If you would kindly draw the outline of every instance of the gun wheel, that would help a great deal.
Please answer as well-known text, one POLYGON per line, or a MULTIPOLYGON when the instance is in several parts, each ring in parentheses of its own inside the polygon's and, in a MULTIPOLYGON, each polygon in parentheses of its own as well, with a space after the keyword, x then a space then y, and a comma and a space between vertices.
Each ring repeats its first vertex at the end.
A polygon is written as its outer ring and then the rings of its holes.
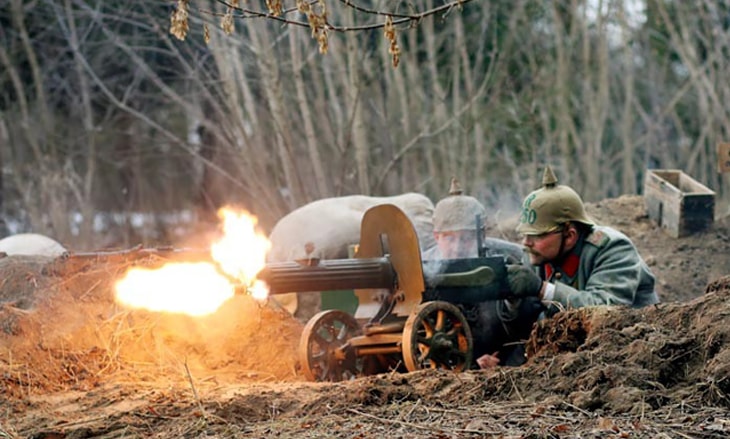
POLYGON ((404 362, 408 371, 414 371, 424 369, 445 369, 460 371, 467 369, 471 363, 473 352, 473 341, 470 328, 462 312, 455 306, 449 303, 441 301, 432 301, 420 304, 410 315, 405 324, 403 335, 403 346, 402 351, 404 362))
POLYGON ((319 313, 312 317, 305 326, 300 341, 299 351, 300 359, 304 375, 310 380, 317 381, 341 381, 351 379, 363 374, 364 362, 362 358, 357 358, 354 349, 349 346, 349 339, 362 334, 360 326, 354 317, 344 311, 336 310, 327 310, 319 313))

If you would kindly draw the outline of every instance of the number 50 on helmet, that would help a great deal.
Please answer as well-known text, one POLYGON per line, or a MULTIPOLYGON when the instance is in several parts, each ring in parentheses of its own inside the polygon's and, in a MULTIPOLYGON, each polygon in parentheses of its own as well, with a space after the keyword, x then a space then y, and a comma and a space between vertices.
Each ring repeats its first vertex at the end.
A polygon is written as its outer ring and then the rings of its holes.
POLYGON ((519 223, 516 229, 518 233, 525 235, 538 235, 552 232, 558 229, 565 223, 573 221, 593 226, 594 222, 587 216, 584 205, 579 195, 570 187, 563 185, 557 185, 558 181, 550 166, 546 166, 544 173, 541 188, 530 193, 524 200, 520 214, 519 223))

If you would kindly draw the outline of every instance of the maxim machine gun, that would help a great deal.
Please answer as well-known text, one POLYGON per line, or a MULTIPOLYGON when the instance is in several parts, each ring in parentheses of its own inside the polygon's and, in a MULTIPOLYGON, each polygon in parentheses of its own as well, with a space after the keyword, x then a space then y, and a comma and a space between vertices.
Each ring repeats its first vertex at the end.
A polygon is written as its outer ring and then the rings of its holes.
POLYGON ((430 368, 439 368, 460 371, 471 367, 473 352, 472 332, 463 309, 485 301, 505 298, 508 293, 505 259, 499 256, 422 262, 416 232, 408 217, 394 205, 386 204, 373 207, 363 216, 359 246, 354 259, 319 260, 314 258, 295 262, 269 263, 257 276, 268 283, 271 295, 292 292, 348 290, 354 289, 359 303, 354 315, 337 309, 322 311, 311 318, 304 328, 299 345, 299 353, 303 370, 308 379, 320 381, 337 381, 404 367, 408 371, 430 368))

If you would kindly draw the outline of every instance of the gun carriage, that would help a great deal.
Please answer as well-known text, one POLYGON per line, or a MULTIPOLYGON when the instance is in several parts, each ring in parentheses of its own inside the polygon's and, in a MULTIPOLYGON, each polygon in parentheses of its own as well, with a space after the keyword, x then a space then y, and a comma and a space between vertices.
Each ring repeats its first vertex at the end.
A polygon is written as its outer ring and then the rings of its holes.
POLYGON ((413 371, 430 368, 439 368, 457 371, 468 369, 472 365, 473 347, 472 331, 462 309, 489 300, 496 300, 507 297, 509 290, 506 284, 506 265, 503 257, 478 257, 466 259, 422 261, 416 232, 407 216, 394 205, 385 204, 374 207, 367 211, 362 219, 360 242, 354 259, 319 260, 314 258, 292 262, 268 264, 258 276, 269 285, 271 295, 292 292, 314 292, 353 289, 358 299, 358 306, 354 314, 335 309, 322 311, 308 321, 301 336, 299 348, 300 360, 304 374, 312 381, 339 381, 398 368, 413 371))

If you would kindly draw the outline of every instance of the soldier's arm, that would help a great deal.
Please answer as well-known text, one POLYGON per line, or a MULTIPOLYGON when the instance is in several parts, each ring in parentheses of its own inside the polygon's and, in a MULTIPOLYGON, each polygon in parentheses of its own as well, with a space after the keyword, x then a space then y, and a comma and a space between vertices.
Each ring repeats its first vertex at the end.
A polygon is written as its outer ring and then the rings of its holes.
POLYGON ((587 279, 583 290, 579 290, 565 284, 556 282, 551 301, 561 304, 564 308, 603 305, 632 305, 640 282, 642 270, 641 258, 632 243, 627 239, 618 239, 606 243, 603 247, 596 249, 597 253, 593 261, 592 270, 587 279))

